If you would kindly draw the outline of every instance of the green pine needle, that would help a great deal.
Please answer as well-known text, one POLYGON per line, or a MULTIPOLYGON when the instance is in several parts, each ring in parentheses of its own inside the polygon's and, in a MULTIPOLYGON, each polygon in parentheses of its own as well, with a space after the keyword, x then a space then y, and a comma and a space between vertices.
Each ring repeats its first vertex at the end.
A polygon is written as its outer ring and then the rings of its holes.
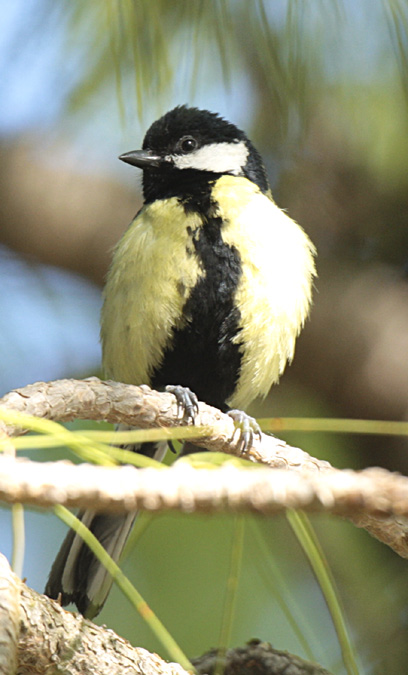
POLYGON ((335 582, 328 563, 310 521, 303 512, 287 509, 286 517, 310 564, 318 582, 328 607, 339 642, 345 667, 349 675, 359 675, 356 657, 345 621, 335 582))
POLYGON ((112 559, 92 532, 77 518, 67 509, 64 506, 58 505, 54 509, 55 513, 66 525, 74 530, 83 540, 95 556, 104 566, 112 577, 114 581, 135 608, 163 646, 171 659, 177 662, 185 669, 193 672, 194 668, 177 643, 134 586, 124 574, 120 568, 112 559))
POLYGON ((12 505, 11 509, 12 517, 13 547, 12 545, 12 557, 11 566, 14 573, 21 579, 23 575, 23 568, 25 548, 25 535, 24 512, 23 504, 17 503, 12 505))
POLYGON ((234 517, 234 525, 232 535, 232 543, 228 578, 226 588, 220 634, 218 642, 218 650, 215 668, 214 675, 222 675, 224 668, 224 661, 226 650, 230 644, 233 625, 236 612, 237 596, 238 587, 241 573, 245 531, 245 520, 243 516, 239 515, 234 517))

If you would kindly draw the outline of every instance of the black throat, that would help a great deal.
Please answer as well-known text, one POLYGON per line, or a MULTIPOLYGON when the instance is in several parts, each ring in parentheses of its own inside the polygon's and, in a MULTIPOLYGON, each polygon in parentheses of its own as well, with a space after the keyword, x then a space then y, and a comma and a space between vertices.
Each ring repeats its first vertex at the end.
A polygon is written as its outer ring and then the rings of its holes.
POLYGON ((143 172, 143 188, 144 200, 146 204, 150 203, 158 199, 166 199, 174 197, 179 198, 181 202, 191 199, 195 202, 198 211, 206 210, 206 199, 210 194, 212 186, 221 174, 190 169, 178 170, 170 166, 168 168, 164 166, 156 169, 152 168, 143 172))

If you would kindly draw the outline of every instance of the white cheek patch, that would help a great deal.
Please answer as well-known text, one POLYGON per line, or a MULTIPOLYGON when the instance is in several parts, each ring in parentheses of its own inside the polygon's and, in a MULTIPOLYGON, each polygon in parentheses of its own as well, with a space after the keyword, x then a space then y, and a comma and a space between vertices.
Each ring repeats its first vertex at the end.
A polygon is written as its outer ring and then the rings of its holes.
POLYGON ((246 163, 248 155, 248 149, 243 141, 229 143, 225 142, 206 145, 193 152, 186 155, 172 155, 168 157, 177 168, 182 169, 192 169, 217 173, 229 173, 235 175, 239 175, 246 163))

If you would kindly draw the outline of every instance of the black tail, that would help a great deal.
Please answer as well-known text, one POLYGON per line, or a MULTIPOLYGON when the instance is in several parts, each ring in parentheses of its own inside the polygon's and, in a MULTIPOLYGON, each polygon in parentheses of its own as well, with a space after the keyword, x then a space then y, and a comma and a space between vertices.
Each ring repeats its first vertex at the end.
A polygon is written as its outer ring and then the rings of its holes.
MULTIPOLYGON (((57 599, 61 595, 63 605, 73 602, 84 616, 92 618, 101 610, 108 595, 112 584, 112 578, 104 567, 93 554, 85 543, 74 531, 70 529, 64 541, 52 567, 45 590, 45 594, 52 598, 57 599)), ((78 515, 80 519, 94 534, 116 563, 119 559, 136 516, 136 512, 122 515, 97 514, 93 511, 86 510, 78 515)))
MULTIPOLYGON (((108 596, 112 583, 112 578, 81 538, 71 529, 67 535, 53 564, 45 590, 45 594, 54 599, 61 597, 63 606, 73 601, 81 613, 88 618, 92 618, 100 612, 108 596)), ((137 512, 116 515, 99 513, 90 510, 86 510, 78 514, 79 519, 88 527, 116 563, 119 560, 137 514, 137 512)), ((154 458, 160 461, 163 457, 167 447, 167 443, 145 443, 137 447, 137 452, 154 458)), ((133 445, 132 450, 136 450, 133 445)))

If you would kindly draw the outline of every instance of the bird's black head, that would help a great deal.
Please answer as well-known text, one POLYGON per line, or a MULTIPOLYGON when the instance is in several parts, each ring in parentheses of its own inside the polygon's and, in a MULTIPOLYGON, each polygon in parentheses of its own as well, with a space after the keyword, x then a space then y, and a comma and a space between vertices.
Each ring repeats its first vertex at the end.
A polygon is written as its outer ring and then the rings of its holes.
POLYGON ((183 105, 175 108, 153 123, 145 135, 142 150, 126 153, 120 157, 123 161, 143 169, 143 189, 146 202, 173 196, 184 196, 199 189, 218 178, 222 173, 245 177, 258 185, 264 193, 270 188, 261 157, 243 131, 214 113, 183 105))

